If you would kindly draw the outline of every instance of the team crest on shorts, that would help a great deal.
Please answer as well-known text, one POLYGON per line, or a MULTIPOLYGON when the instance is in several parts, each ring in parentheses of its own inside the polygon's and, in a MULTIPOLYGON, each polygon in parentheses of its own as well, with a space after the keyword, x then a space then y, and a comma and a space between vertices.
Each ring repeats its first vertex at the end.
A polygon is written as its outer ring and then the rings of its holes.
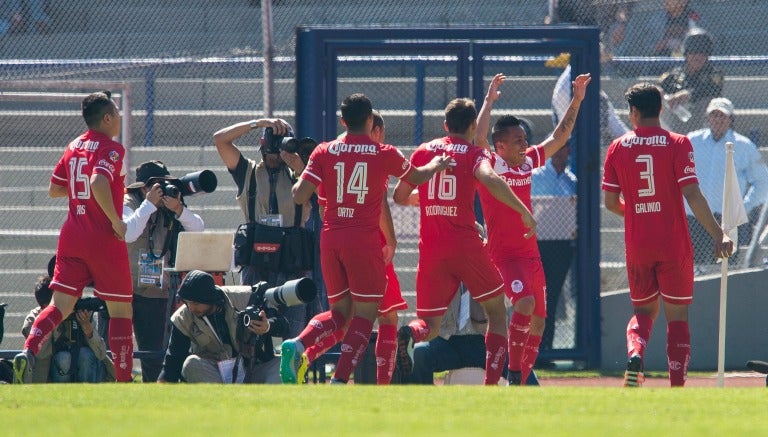
POLYGON ((523 291, 523 285, 522 281, 518 280, 514 280, 511 284, 511 288, 513 292, 517 294, 523 291))

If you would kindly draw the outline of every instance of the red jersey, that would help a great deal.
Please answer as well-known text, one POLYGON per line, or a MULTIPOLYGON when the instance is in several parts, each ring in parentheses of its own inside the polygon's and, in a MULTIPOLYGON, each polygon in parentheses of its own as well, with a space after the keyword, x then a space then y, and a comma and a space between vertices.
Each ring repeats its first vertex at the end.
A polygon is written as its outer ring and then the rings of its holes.
MULTIPOLYGON (((486 187, 480 184, 478 190, 487 227, 489 252, 494 260, 510 258, 536 258, 540 257, 537 243, 535 238, 526 239, 524 235, 527 229, 524 225, 520 214, 495 198, 486 187)), ((531 175, 533 169, 544 165, 545 159, 543 147, 536 146, 527 148, 524 162, 516 167, 510 167, 502 157, 493 152, 491 163, 495 172, 502 178, 521 201, 531 211, 531 175)))
POLYGON ((53 171, 50 183, 68 187, 69 211, 68 216, 61 229, 57 255, 78 257, 86 251, 90 252, 97 248, 111 249, 115 247, 125 250, 125 243, 116 238, 110 221, 98 204, 91 191, 90 180, 92 175, 101 174, 109 178, 113 205, 118 216, 122 218, 122 203, 124 191, 124 174, 123 161, 125 153, 123 146, 102 133, 89 130, 69 144, 53 171), (106 245, 113 242, 116 246, 106 245))
POLYGON ((342 231, 339 237, 349 241, 346 232, 355 231, 377 235, 382 203, 386 195, 388 178, 392 175, 398 178, 408 177, 413 167, 396 147, 389 145, 376 143, 366 135, 346 135, 341 138, 321 144, 315 148, 304 171, 300 177, 316 185, 322 185, 324 192, 319 195, 321 201, 325 203, 323 230, 324 234, 330 231, 342 231))
POLYGON ((464 253, 468 247, 475 247, 480 241, 475 225, 474 204, 476 185, 475 171, 482 162, 490 160, 490 154, 484 149, 469 143, 459 137, 447 136, 421 145, 414 151, 410 162, 415 166, 422 166, 444 153, 452 157, 457 165, 449 169, 435 174, 429 181, 419 186, 420 218, 420 256, 453 256, 464 253))
POLYGON ((636 261, 672 260, 691 255, 692 249, 681 188, 697 182, 692 145, 686 136, 667 131, 659 127, 640 127, 611 142, 606 155, 602 185, 603 190, 622 194, 625 205, 625 237, 627 260, 636 261))

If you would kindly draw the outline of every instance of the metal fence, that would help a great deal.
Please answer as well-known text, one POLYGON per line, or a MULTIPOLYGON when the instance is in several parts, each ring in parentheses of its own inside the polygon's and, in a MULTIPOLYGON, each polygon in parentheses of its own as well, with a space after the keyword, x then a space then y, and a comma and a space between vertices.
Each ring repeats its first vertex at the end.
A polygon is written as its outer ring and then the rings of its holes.
MULTIPOLYGON (((206 168, 215 169, 220 183, 217 192, 192 200, 190 207, 203 216, 209 229, 233 229, 241 219, 233 200, 235 187, 212 147, 211 134, 225 125, 261 116, 264 100, 261 2, 244 0, 175 0, 156 2, 145 0, 90 2, 83 0, 24 0, 3 2, 0 8, 0 287, 0 300, 10 303, 4 348, 19 347, 21 319, 32 306, 31 287, 54 251, 59 228, 67 206, 46 196, 49 174, 63 146, 83 129, 77 103, 60 96, 94 91, 94 85, 127 91, 130 117, 124 141, 131 145, 130 168, 147 159, 162 159, 175 174, 206 168), (28 93, 50 97, 44 101, 28 98, 28 93)), ((273 0, 273 114, 295 123, 296 96, 295 29, 297 25, 446 26, 573 24, 600 26, 605 55, 600 74, 604 114, 616 113, 617 119, 627 123, 623 91, 638 80, 658 81, 665 72, 685 65, 681 44, 688 32, 705 29, 714 42, 710 62, 723 74, 722 90, 713 90, 702 99, 719 94, 734 102, 734 129, 761 146, 767 110, 766 59, 759 49, 767 46, 762 2, 747 0, 636 1, 622 0, 488 0, 480 7, 457 1, 422 1, 382 0, 371 5, 339 0, 273 0), (685 3, 678 12, 671 4, 685 3)), ((360 90, 371 96, 387 120, 388 141, 408 149, 420 140, 441 135, 440 111, 456 94, 456 75, 451 64, 425 70, 422 107, 414 94, 414 67, 398 61, 376 62, 366 59, 346 63, 338 82, 339 95, 360 90)), ((553 128, 553 91, 569 59, 553 56, 522 67, 502 66, 512 81, 499 105, 505 110, 522 114, 531 121, 533 142, 541 141, 553 128)), ((601 291, 625 288, 623 226, 619 218, 601 213, 601 291)), ((555 347, 571 347, 575 305, 571 276, 565 282, 555 347)), ((761 266, 763 257, 759 209, 752 211, 757 230, 750 258, 745 247, 739 265, 761 266)), ((706 101, 689 107, 695 114, 689 123, 674 126, 684 134, 704 126, 706 101)), ((398 216, 397 229, 414 229, 417 218, 412 213, 398 216)), ((255 157, 256 134, 241 140, 246 154, 255 157)), ((713 263, 705 261, 696 266, 699 274, 711 272, 713 263)), ((612 134, 606 117, 602 151, 612 134)), ((400 261, 404 278, 413 266, 400 261)), ((414 290, 407 279, 404 289, 414 290)))

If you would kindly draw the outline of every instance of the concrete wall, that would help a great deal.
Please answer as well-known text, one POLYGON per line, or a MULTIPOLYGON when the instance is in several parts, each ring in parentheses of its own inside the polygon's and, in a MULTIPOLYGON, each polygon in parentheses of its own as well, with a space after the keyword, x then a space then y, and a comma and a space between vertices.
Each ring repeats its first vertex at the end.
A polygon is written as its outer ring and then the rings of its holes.
MULTIPOLYGON (((766 315, 768 308, 768 294, 765 286, 768 282, 768 270, 751 270, 729 274, 726 324, 725 369, 744 369, 748 359, 768 359, 768 326, 766 315)), ((721 278, 719 274, 702 277, 695 282, 694 301, 690 308, 689 316, 691 335, 691 370, 717 370, 719 302, 721 278)), ((627 289, 603 294, 601 298, 602 324, 602 346, 601 369, 606 370, 623 370, 626 365, 627 354, 626 345, 626 326, 632 312, 627 289)), ((654 326, 644 360, 646 370, 667 370, 666 347, 666 321, 662 312, 654 326)))

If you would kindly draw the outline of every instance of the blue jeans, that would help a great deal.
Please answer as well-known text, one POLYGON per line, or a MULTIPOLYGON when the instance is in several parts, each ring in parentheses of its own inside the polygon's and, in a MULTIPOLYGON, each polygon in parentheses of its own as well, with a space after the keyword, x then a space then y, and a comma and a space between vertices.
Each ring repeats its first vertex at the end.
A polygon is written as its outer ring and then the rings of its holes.
POLYGON ((72 353, 66 350, 58 352, 52 358, 50 373, 51 381, 56 383, 67 382, 86 382, 95 383, 104 381, 106 370, 104 364, 97 358, 92 350, 88 347, 81 347, 78 352, 76 367, 72 365, 72 353))

